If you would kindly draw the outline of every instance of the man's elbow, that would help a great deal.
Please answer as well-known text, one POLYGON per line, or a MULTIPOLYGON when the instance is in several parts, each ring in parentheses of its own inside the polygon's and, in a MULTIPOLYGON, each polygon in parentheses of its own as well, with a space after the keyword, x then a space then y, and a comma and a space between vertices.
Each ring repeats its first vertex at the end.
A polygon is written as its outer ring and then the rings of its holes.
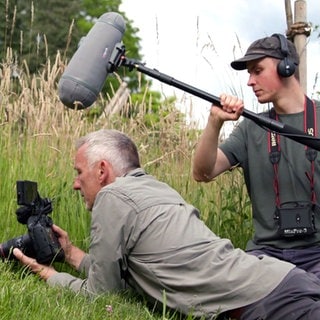
POLYGON ((193 178, 196 182, 208 182, 212 181, 214 177, 212 177, 209 175, 203 172, 198 172, 200 171, 193 170, 192 174, 193 178))

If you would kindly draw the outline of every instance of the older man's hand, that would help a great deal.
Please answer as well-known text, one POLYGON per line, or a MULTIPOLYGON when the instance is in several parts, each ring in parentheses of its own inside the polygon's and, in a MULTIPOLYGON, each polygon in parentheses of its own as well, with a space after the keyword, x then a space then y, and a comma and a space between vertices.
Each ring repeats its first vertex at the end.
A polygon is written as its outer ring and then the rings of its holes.
POLYGON ((48 266, 40 264, 36 261, 36 259, 26 256, 20 249, 14 247, 13 252, 14 256, 24 265, 28 267, 32 272, 38 275, 43 279, 46 280, 57 272, 52 266, 48 266))

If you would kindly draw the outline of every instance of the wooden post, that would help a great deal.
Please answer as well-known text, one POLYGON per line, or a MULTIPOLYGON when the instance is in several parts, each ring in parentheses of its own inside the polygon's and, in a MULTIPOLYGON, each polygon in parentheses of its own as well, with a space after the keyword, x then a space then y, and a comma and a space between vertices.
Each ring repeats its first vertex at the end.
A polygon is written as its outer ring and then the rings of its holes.
MULTIPOLYGON (((307 93, 307 58, 306 60, 307 54, 307 40, 306 42, 307 37, 305 33, 297 33, 294 37, 294 43, 300 58, 299 69, 299 75, 301 87, 304 89, 305 93, 307 93)), ((306 0, 296 0, 294 10, 294 23, 296 24, 300 23, 307 24, 306 17, 306 0)))

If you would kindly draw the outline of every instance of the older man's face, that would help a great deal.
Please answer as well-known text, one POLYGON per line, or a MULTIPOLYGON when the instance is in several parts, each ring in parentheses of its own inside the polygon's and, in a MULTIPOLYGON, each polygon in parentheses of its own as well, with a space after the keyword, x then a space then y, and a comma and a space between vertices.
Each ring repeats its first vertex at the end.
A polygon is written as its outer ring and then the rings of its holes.
POLYGON ((85 155, 86 145, 82 145, 77 151, 75 157, 74 168, 78 174, 75 178, 73 186, 74 190, 79 190, 81 194, 84 199, 87 210, 91 211, 97 194, 102 187, 101 182, 100 175, 101 177, 101 172, 99 167, 99 163, 95 163, 92 168, 89 167, 88 162, 85 155))

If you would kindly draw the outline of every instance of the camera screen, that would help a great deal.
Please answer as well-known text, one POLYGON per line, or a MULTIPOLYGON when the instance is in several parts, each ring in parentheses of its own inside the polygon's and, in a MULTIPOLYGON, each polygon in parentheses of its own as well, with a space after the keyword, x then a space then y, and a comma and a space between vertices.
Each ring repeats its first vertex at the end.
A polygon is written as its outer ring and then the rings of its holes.
POLYGON ((20 205, 29 205, 33 203, 36 199, 38 194, 37 187, 37 183, 32 181, 28 181, 26 180, 24 181, 17 181, 17 186, 16 184, 17 190, 17 203, 20 205))

